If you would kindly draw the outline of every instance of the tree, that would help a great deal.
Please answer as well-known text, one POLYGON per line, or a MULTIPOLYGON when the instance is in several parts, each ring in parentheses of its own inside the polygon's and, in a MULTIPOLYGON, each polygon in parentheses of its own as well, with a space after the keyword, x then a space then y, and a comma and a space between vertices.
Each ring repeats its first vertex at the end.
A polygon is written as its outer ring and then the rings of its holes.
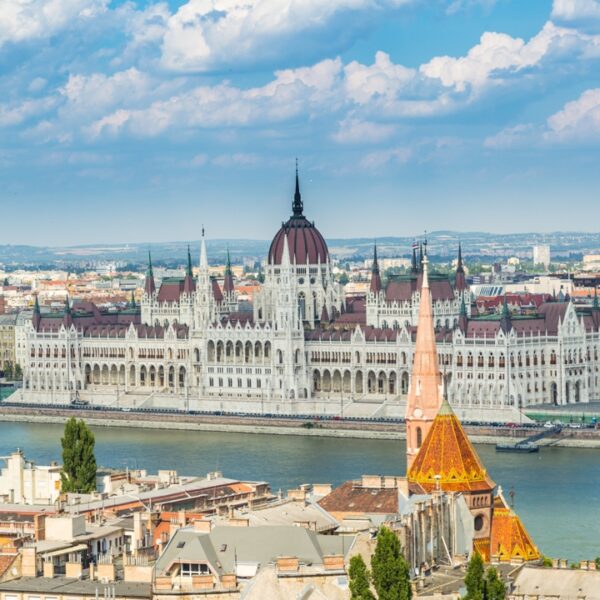
POLYGON ((400 542, 394 532, 383 526, 378 532, 376 549, 372 558, 372 578, 379 600, 411 600, 412 596, 408 564, 401 552, 400 542))
POLYGON ((487 571, 485 581, 485 600, 505 600, 506 596, 506 588, 503 582, 499 578, 497 570, 493 567, 490 567, 487 571))
POLYGON ((351 600, 376 600, 370 589, 370 575, 366 565, 361 555, 354 555, 350 561, 349 574, 350 580, 349 585, 351 593, 351 600))
POLYGON ((22 370, 21 366, 17 363, 15 364, 14 373, 14 380, 17 381, 21 381, 22 379, 22 370))
POLYGON ((96 489, 96 474, 97 468, 94 453, 95 438, 93 434, 83 420, 78 421, 73 417, 65 424, 64 436, 61 440, 63 464, 61 475, 61 489, 62 493, 69 492, 90 493, 96 489))
POLYGON ((467 571, 465 578, 465 582, 467 593, 463 600, 484 600, 484 593, 485 589, 484 578, 484 564, 480 553, 474 552, 468 564, 467 571))

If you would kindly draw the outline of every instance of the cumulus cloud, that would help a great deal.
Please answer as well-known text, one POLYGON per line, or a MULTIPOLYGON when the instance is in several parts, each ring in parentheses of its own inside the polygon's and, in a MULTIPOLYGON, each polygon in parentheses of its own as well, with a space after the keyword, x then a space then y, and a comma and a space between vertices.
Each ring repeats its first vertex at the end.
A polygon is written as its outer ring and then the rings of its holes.
POLYGON ((84 20, 91 20, 106 10, 109 0, 0 0, 0 47, 9 42, 20 42, 50 37, 66 27, 70 27, 84 20))
POLYGON ((356 30, 361 28, 378 13, 409 3, 413 0, 292 0, 285 2, 278 0, 188 0, 165 22, 162 43, 162 64, 167 68, 179 71, 209 71, 223 68, 230 64, 244 64, 295 56, 300 47, 305 54, 317 49, 335 52, 347 44, 356 30), (339 20, 344 14, 352 17, 332 28, 334 17, 339 20))
POLYGON ((468 88, 476 93, 488 86, 502 84, 516 73, 525 69, 539 66, 543 59, 553 56, 575 56, 580 55, 590 57, 597 56, 600 48, 600 36, 592 36, 570 28, 560 27, 549 21, 544 26, 541 31, 527 42, 520 38, 514 38, 507 34, 486 31, 481 37, 479 44, 470 49, 466 56, 460 57, 440 56, 434 58, 420 67, 420 71, 428 77, 439 79, 445 87, 451 87, 460 92, 468 88))
POLYGON ((548 131, 545 135, 546 141, 557 141, 600 140, 600 88, 586 90, 577 100, 568 102, 562 109, 548 118, 548 131))
POLYGON ((600 2, 597 0, 554 0, 551 17, 557 20, 574 21, 590 18, 595 19, 600 19, 600 2))

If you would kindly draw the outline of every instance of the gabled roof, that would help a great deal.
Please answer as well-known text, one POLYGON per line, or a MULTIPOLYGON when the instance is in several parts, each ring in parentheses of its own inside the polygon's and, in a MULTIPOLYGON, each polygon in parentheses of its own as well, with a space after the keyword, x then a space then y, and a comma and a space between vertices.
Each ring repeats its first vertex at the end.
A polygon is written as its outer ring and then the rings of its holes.
POLYGON ((428 433, 408 472, 409 483, 417 491, 432 492, 439 486, 443 491, 488 491, 494 488, 495 484, 488 475, 474 448, 447 400, 444 400, 438 413, 434 420, 428 433))

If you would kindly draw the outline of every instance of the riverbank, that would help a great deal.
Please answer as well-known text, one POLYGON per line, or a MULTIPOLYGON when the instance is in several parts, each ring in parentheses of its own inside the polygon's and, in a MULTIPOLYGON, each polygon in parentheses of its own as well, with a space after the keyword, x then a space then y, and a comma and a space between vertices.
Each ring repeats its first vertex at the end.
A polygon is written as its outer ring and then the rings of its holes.
MULTIPOLYGON (((268 418, 256 416, 206 415, 179 413, 151 413, 79 409, 2 406, 0 410, 0 421, 8 422, 61 424, 73 416, 84 419, 90 426, 163 430, 173 430, 303 436, 390 440, 405 439, 405 424, 396 422, 367 422, 347 420, 322 420, 278 418, 268 418)), ((464 426, 473 443, 492 444, 525 438, 543 429, 471 426, 464 426)), ((550 436, 542 444, 561 447, 582 448, 600 448, 600 432, 592 430, 565 429, 561 434, 550 436)))

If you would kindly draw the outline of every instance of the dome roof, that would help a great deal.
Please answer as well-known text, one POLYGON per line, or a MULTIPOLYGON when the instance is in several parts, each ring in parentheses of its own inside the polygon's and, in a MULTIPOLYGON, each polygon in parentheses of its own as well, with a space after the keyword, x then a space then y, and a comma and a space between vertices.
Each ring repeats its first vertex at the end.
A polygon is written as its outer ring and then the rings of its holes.
POLYGON ((329 259, 329 255, 327 245, 322 235, 312 222, 308 221, 303 214, 303 205, 299 189, 298 173, 296 170, 296 186, 293 204, 293 213, 289 220, 283 224, 273 239, 268 254, 268 264, 281 265, 284 245, 284 240, 287 236, 291 264, 325 264, 329 259))

